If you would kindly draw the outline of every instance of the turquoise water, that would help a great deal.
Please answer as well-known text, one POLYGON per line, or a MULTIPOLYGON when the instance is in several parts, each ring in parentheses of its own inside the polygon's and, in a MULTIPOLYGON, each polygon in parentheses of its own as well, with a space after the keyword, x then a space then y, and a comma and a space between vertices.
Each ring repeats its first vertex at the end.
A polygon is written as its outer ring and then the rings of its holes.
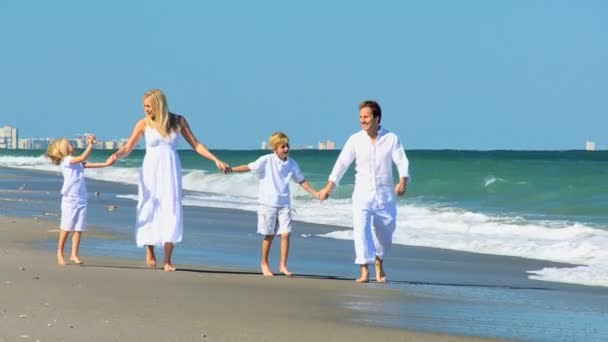
MULTIPOLYGON (((608 151, 567 151, 563 152, 511 151, 415 151, 407 152, 411 167, 412 182, 408 188, 408 196, 400 199, 488 213, 499 213, 530 218, 567 220, 608 225, 608 151)), ((318 187, 324 185, 338 155, 339 151, 297 150, 291 152, 291 157, 297 161, 309 181, 318 187)), ((221 158, 232 165, 248 163, 268 151, 216 151, 221 158)), ((214 165, 191 151, 180 151, 183 168, 214 171, 214 165)), ((352 166, 342 181, 342 185, 333 195, 337 198, 347 198, 351 196, 354 177, 352 166)), ((125 162, 124 166, 137 167, 141 165, 142 151, 137 151, 125 162)))
MULTIPOLYGON (((411 182, 406 196, 398 200, 430 205, 454 207, 479 212, 548 220, 567 220, 591 224, 608 225, 608 151, 482 151, 416 150, 407 152, 410 163, 411 182)), ((306 150, 294 150, 289 153, 298 163, 309 181, 316 187, 323 186, 340 151, 306 150)), ((239 151, 221 150, 215 152, 219 157, 233 166, 250 162, 270 151, 258 150, 239 151)), ((180 155, 183 169, 216 172, 214 164, 198 155, 193 150, 180 150, 180 155)), ((352 192, 354 177, 352 166, 333 195, 334 198, 349 198, 352 192)), ((0 157, 4 165, 11 164, 11 157, 40 157, 44 151, 20 150, 5 150, 0 157)), ((134 150, 128 158, 119 161, 115 166, 123 168, 140 168, 144 155, 144 150, 134 150)), ((91 161, 101 161, 113 151, 96 150, 91 157, 91 161)))

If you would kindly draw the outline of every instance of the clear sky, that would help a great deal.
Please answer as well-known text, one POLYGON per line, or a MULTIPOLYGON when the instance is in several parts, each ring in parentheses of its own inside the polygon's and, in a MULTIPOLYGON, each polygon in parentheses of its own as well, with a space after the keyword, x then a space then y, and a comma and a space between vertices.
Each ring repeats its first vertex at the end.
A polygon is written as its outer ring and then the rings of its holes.
POLYGON ((197 137, 211 148, 254 149, 274 131, 283 130, 290 136, 292 145, 313 144, 320 140, 332 139, 341 147, 348 136, 359 129, 357 104, 363 99, 377 99, 383 107, 383 126, 399 134, 408 149, 582 149, 586 140, 593 140, 601 147, 608 148, 608 1, 512 0, 498 1, 355 1, 147 1, 131 0, 75 1, 60 0, 48 1, 4 0, 0 1, 0 125, 18 126, 21 137, 66 136, 92 131, 101 139, 127 137, 136 121, 143 116, 141 97, 147 89, 162 88, 167 94, 171 110, 186 116, 197 137))

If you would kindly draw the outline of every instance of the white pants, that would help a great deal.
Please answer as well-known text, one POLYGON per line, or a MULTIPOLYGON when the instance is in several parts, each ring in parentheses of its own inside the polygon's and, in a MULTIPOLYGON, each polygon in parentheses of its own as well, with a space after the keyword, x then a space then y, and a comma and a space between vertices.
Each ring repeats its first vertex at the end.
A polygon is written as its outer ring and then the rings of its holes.
POLYGON ((67 231, 83 231, 86 229, 87 207, 87 199, 85 198, 70 196, 62 196, 61 209, 61 218, 60 229, 67 231))
POLYGON ((355 254, 356 253, 355 264, 369 264, 375 262, 376 256, 383 260, 389 251, 392 244, 392 238, 396 225, 396 202, 380 203, 373 200, 355 200, 353 197, 353 223, 355 254))

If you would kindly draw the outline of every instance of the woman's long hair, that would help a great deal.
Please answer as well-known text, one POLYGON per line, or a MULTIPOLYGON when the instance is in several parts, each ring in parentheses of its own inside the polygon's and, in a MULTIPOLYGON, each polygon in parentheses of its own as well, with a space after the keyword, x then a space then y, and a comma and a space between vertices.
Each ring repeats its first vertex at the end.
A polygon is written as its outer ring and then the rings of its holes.
POLYGON ((166 97, 162 90, 158 89, 152 89, 144 94, 143 100, 148 98, 151 99, 151 104, 154 115, 154 119, 152 119, 148 116, 146 120, 149 126, 155 129, 164 137, 170 135, 171 133, 180 129, 178 121, 178 116, 169 112, 169 109, 166 97))

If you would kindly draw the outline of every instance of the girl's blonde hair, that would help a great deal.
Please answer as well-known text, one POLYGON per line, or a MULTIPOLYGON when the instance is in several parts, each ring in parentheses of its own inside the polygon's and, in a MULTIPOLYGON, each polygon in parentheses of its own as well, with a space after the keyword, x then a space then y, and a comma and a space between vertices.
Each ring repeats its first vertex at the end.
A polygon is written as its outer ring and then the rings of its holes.
POLYGON ((289 143, 289 139, 287 135, 285 133, 281 132, 274 132, 269 139, 269 145, 273 151, 275 150, 279 147, 283 145, 288 145, 289 143))
POLYGON ((50 144, 47 149, 46 156, 51 159, 52 163, 58 166, 64 158, 69 155, 68 149, 69 141, 65 138, 59 138, 50 144))
POLYGON ((151 104, 154 115, 154 119, 146 117, 147 124, 158 131, 164 138, 174 131, 178 131, 179 129, 178 116, 170 113, 168 103, 165 95, 161 89, 152 89, 145 93, 142 100, 149 98, 151 100, 151 104))

